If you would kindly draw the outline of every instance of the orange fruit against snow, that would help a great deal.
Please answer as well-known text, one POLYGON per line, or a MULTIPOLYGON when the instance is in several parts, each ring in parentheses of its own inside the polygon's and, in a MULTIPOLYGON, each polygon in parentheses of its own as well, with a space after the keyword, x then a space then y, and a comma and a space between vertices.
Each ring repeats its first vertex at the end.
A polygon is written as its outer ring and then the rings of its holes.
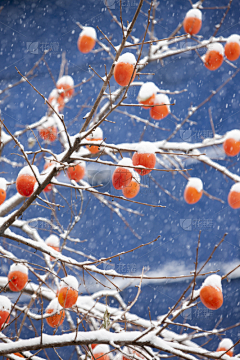
POLYGON ((121 86, 127 86, 131 79, 131 83, 134 79, 136 74, 136 69, 134 72, 135 63, 136 65, 136 60, 134 55, 130 53, 126 53, 122 55, 121 55, 118 60, 115 66, 114 71, 114 77, 116 82, 121 86))
POLYGON ((139 192, 140 188, 140 184, 134 179, 132 179, 129 185, 126 187, 122 189, 123 195, 127 198, 131 199, 135 197, 139 192))
MULTIPOLYGON (((98 127, 85 139, 88 141, 98 141, 103 140, 103 133, 100 127, 98 127)), ((87 149, 93 154, 94 154, 100 151, 100 150, 99 146, 95 146, 87 145, 87 149)))
POLYGON ((191 35, 197 34, 200 30, 202 25, 202 14, 200 10, 198 9, 192 9, 187 12, 187 13, 184 20, 183 25, 185 32, 190 34, 191 35))
POLYGON ((42 139, 50 142, 54 142, 57 138, 57 128, 53 126, 52 127, 44 128, 39 128, 39 134, 42 139))
POLYGON ((62 325, 63 322, 65 317, 65 312, 59 304, 57 298, 56 298, 51 301, 46 310, 46 314, 50 314, 54 312, 55 313, 51 316, 46 318, 48 325, 54 328, 59 326, 62 325))
MULTIPOLYGON (((138 102, 141 104, 148 105, 152 105, 154 104, 155 96, 158 90, 157 86, 152 82, 145 82, 141 87, 138 96, 138 102)), ((150 107, 148 106, 143 106, 143 109, 150 109, 150 107)))
POLYGON ((193 177, 191 178, 189 178, 187 185, 184 192, 184 200, 189 204, 194 204, 198 202, 201 198, 202 197, 202 193, 203 185, 201 179, 193 177))
MULTIPOLYGON (((46 245, 47 245, 53 249, 59 252, 60 252, 60 248, 59 247, 60 243, 59 239, 56 235, 52 234, 45 240, 46 245)), ((51 256, 50 255, 50 260, 53 261, 55 260, 55 258, 51 256)))
POLYGON ((0 178, 0 205, 4 202, 6 198, 7 182, 5 178, 0 178))
POLYGON ((57 89, 61 90, 65 90, 61 94, 63 97, 68 99, 71 98, 74 93, 74 82, 72 77, 68 75, 66 75, 64 76, 58 80, 56 85, 57 89))
POLYGON ((28 280, 28 271, 27 267, 21 264, 12 264, 10 268, 8 276, 8 280, 9 284, 8 284, 10 289, 15 292, 20 291, 24 288, 28 280))
POLYGON ((233 344, 232 340, 228 338, 225 338, 219 343, 218 347, 216 351, 218 352, 222 351, 227 352, 225 353, 231 357, 233 356, 233 348, 232 348, 234 344, 233 344), (227 351, 228 349, 232 349, 231 350, 227 351))
POLYGON ((110 360, 110 358, 108 354, 106 353, 110 352, 110 349, 108 345, 105 345, 101 344, 94 347, 93 352, 94 358, 92 356, 92 360, 96 359, 101 360, 110 360))
MULTIPOLYGON (((34 191, 34 188, 36 183, 36 179, 30 167, 26 166, 19 172, 16 182, 16 187, 19 194, 26 197, 30 197, 34 191)), ((32 165, 32 167, 36 175, 38 176, 39 174, 38 170, 36 166, 32 165)))
MULTIPOLYGON (((14 355, 24 358, 24 356, 19 353, 14 353, 14 355)), ((7 360, 9 360, 8 358, 7 360)))
POLYGON ((62 111, 64 108, 65 103, 63 94, 59 94, 57 89, 53 89, 49 96, 48 102, 54 107, 54 105, 58 104, 58 111, 62 111))
POLYGON ((60 287, 58 297, 58 301, 61 306, 65 308, 69 308, 76 304, 78 297, 78 283, 77 279, 73 276, 68 276, 64 278, 63 278, 60 284, 60 287))
POLYGON ((229 156, 233 156, 237 155, 240 151, 240 130, 235 129, 228 132, 227 131, 225 142, 224 140, 223 146, 224 152, 229 156))
POLYGON ((6 296, 0 295, 0 329, 2 328, 3 324, 7 324, 9 322, 10 316, 9 316, 11 309, 11 302, 6 296))
POLYGON ((209 46, 209 49, 205 55, 203 59, 204 59, 204 63, 206 67, 207 68, 212 71, 216 70, 222 65, 223 61, 223 57, 224 51, 223 46, 219 43, 214 43, 209 46))
POLYGON ((202 302, 208 309, 215 310, 219 309, 222 306, 223 302, 223 298, 221 284, 221 277, 218 275, 213 274, 215 275, 208 276, 203 283, 201 288, 200 291, 200 298, 202 302))
POLYGON ((75 165, 68 168, 67 171, 68 178, 71 180, 75 180, 77 182, 84 178, 85 172, 85 163, 83 162, 80 163, 75 165))
POLYGON ((228 203, 231 208, 236 209, 240 208, 240 183, 235 183, 231 188, 228 197, 228 203))
POLYGON ((231 35, 228 39, 226 44, 225 45, 224 52, 227 59, 231 61, 234 61, 238 59, 240 55, 240 36, 238 35, 231 35))
POLYGON ((143 176, 151 172, 152 170, 155 166, 156 161, 156 157, 154 153, 141 153, 135 152, 137 153, 134 153, 132 160, 133 165, 136 166, 140 166, 140 165, 150 169, 151 170, 145 169, 135 169, 135 171, 139 174, 143 176))
POLYGON ((116 190, 119 190, 124 188, 129 185, 132 179, 132 173, 129 169, 122 167, 117 167, 114 172, 112 176, 112 180, 113 186, 116 190))
POLYGON ((150 116, 155 120, 161 120, 167 116, 169 114, 170 110, 169 105, 170 101, 167 95, 163 94, 158 94, 155 96, 154 105, 159 105, 150 108, 150 116))
POLYGON ((80 33, 77 44, 79 51, 83 53, 89 53, 94 47, 96 43, 97 35, 95 29, 91 27, 85 27, 81 33, 80 33))
POLYGON ((236 156, 240 151, 240 141, 238 141, 232 138, 229 138, 224 141, 223 148, 226 154, 226 155, 231 156, 236 156))

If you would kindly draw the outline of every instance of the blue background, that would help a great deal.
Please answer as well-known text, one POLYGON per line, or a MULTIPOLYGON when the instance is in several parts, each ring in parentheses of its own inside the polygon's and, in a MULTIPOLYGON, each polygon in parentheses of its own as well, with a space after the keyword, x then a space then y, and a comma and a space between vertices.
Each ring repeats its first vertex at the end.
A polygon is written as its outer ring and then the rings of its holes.
MULTIPOLYGON (((167 208, 155 208, 122 202, 121 204, 142 212, 143 217, 122 212, 129 224, 143 239, 137 239, 119 218, 92 196, 84 193, 83 216, 70 235, 88 241, 73 247, 99 258, 127 250, 152 240, 161 234, 160 239, 152 245, 138 250, 113 261, 113 266, 105 265, 107 269, 114 268, 120 272, 139 274, 143 266, 148 268, 157 276, 187 274, 194 269, 195 254, 199 230, 202 230, 199 263, 203 262, 211 252, 215 244, 219 242, 224 233, 228 231, 228 235, 206 269, 219 270, 222 275, 237 263, 239 258, 239 211, 231 209, 227 204, 227 195, 233 182, 213 169, 198 163, 185 163, 186 167, 191 168, 190 174, 201 178, 207 192, 224 200, 225 204, 210 199, 205 196, 194 206, 187 205, 182 198, 186 181, 181 175, 161 172, 152 173, 156 180, 176 197, 177 201, 168 196, 147 177, 143 182, 150 187, 141 189, 136 201, 163 205, 167 208), (193 219, 201 220, 187 228, 193 219)), ((108 36, 112 36, 113 45, 121 43, 121 29, 112 20, 102 1, 58 1, 52 3, 45 1, 33 1, 29 2, 15 1, 2 2, 4 9, 0 15, 1 43, 0 88, 4 89, 9 83, 14 83, 20 79, 15 66, 23 73, 29 71, 42 54, 42 50, 47 49, 55 43, 56 49, 45 57, 54 77, 58 78, 61 61, 61 53, 65 50, 68 63, 68 74, 72 76, 76 84, 91 76, 90 65, 103 77, 105 63, 110 70, 111 60, 104 52, 84 55, 79 52, 76 45, 80 31, 75 22, 94 27, 98 26, 108 36), (29 53, 29 43, 37 42, 37 54, 29 53)), ((166 59, 163 66, 158 62, 151 63, 143 70, 156 75, 140 76, 141 81, 154 81, 160 88, 172 91, 186 89, 185 93, 171 96, 171 102, 177 102, 172 108, 172 113, 182 120, 187 116, 189 107, 198 105, 229 77, 235 70, 225 62, 217 71, 211 72, 206 69, 194 51, 166 59)), ((190 127, 188 123, 182 129, 192 131, 187 133, 179 132, 172 141, 201 141, 206 133, 211 137, 211 128, 208 111, 211 106, 216 133, 222 134, 239 126, 239 86, 239 74, 208 103, 190 118, 198 124, 190 127)), ((41 118, 47 110, 43 100, 26 82, 1 95, 1 112, 6 124, 11 131, 19 130, 41 118)), ((132 311, 148 319, 148 305, 153 319, 168 311, 169 306, 174 305, 187 285, 186 281, 143 282, 141 296, 132 311)), ((231 326, 239 320, 239 280, 236 272, 236 279, 223 282, 224 304, 218 311, 208 311, 200 304, 197 309, 185 315, 189 323, 212 329, 222 316, 220 327, 231 326)), ((190 8, 190 2, 183 1, 161 1, 156 13, 155 37, 162 38, 169 36, 190 8)), ((95 76, 92 81, 82 86, 80 94, 73 99, 64 110, 65 120, 71 135, 76 134, 82 126, 87 109, 83 110, 77 122, 70 124, 83 104, 93 105, 102 85, 101 80, 95 76)), ((107 143, 138 142, 144 127, 142 123, 132 123, 131 119, 114 112, 109 117, 115 124, 105 122, 102 127, 107 143)), ((238 2, 234 0, 232 6, 218 34, 224 37, 240 32, 238 2)), ((156 141, 165 139, 175 128, 175 120, 170 115, 158 124, 171 132, 147 127, 143 137, 144 141, 156 141)), ((203 27, 199 34, 208 39, 214 32, 214 26, 220 22, 224 10, 203 10, 203 27)), ((54 85, 46 67, 42 62, 36 71, 37 75, 31 82, 47 98, 54 85)), ((239 157, 225 158, 222 147, 213 147, 211 154, 218 162, 225 165, 234 173, 239 173, 239 157)), ((30 249, 3 239, 4 245, 20 257, 33 262, 43 263, 30 249)), ((136 10, 137 0, 123 1, 123 22, 131 20, 136 10)), ((23 219, 28 219, 32 216, 50 216, 50 211, 40 207, 32 206, 24 214, 23 219)), ((140 13, 133 34, 142 39, 145 30, 146 16, 140 13)), ((15 181, 19 169, 11 167, 2 162, 2 170, 8 181, 15 181)), ((16 155, 18 151, 12 141, 4 150, 2 155, 16 161, 23 161, 16 155)), ((102 289, 92 279, 86 277, 86 287, 81 286, 80 292, 85 293, 102 289)), ((65 229, 70 221, 70 211, 67 206, 57 214, 65 229)), ((148 111, 137 107, 121 108, 148 120, 148 111)), ((131 287, 121 292, 126 303, 134 298, 137 289, 131 287)), ((126 102, 135 104, 139 88, 134 86, 130 91, 126 102)), ((228 1, 206 1, 203 6, 226 6, 228 1)), ((238 339, 238 327, 226 333, 235 343, 238 339)), ((38 223, 39 232, 44 239, 49 235, 49 229, 38 223)), ((112 4, 112 14, 119 16, 119 2, 112 4)), ((61 143, 57 142, 49 147, 55 152, 61 152, 61 143)), ((211 350, 216 349, 218 341, 217 337, 206 346, 211 350)), ((6 276, 10 263, 2 262, 2 274, 6 276)), ((108 182, 104 190, 120 195, 108 182)), ((26 328, 21 337, 31 337, 35 334, 26 328)), ((8 199, 17 192, 13 184, 8 191, 8 199)), ((189 40, 176 44, 178 48, 194 43, 189 40)), ((26 149, 29 133, 20 137, 26 149)), ((36 164, 43 170, 44 160, 39 156, 36 164)), ((80 199, 72 193, 75 206, 80 207, 80 199)), ((87 164, 90 183, 92 171, 97 168, 87 164)), ((85 258, 63 251, 81 262, 85 258)), ((69 198, 70 190, 61 188, 61 193, 69 198)), ((45 324, 44 331, 52 334, 51 329, 45 324)), ((56 201, 64 206, 64 202, 58 195, 56 201)), ((147 13, 148 6, 145 2, 143 9, 147 13)), ((204 55, 205 49, 200 49, 200 55, 204 55)), ((13 302, 16 295, 9 294, 13 302)), ((197 288, 202 284, 200 279, 197 282, 197 288)), ((62 173, 60 180, 67 180, 62 173)), ((98 38, 102 38, 101 33, 97 31, 98 38)), ((117 88, 113 78, 111 84, 117 88)), ((143 55, 148 53, 145 46, 143 55)), ((32 150, 38 150, 37 144, 32 150)), ((67 350, 61 350, 63 356, 67 350)), ((239 67, 239 60, 234 63, 239 67)), ((108 168, 107 177, 111 176, 108 168)), ((120 288, 125 288, 121 282, 120 288)))

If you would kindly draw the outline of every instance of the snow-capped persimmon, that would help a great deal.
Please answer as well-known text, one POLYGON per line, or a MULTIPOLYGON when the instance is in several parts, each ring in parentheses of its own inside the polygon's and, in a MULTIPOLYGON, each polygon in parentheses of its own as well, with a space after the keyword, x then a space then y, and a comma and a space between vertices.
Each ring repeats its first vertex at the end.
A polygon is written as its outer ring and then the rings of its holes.
POLYGON ((57 138, 57 129, 54 118, 53 117, 49 117, 45 116, 40 120, 42 120, 42 124, 38 127, 39 136, 44 140, 49 143, 54 142, 57 138))
POLYGON ((4 202, 6 198, 7 182, 5 178, 0 178, 0 205, 4 203, 2 202, 4 202))
POLYGON ((236 209, 240 208, 240 183, 235 183, 231 188, 228 197, 228 203, 231 208, 236 209))
POLYGON ((58 301, 60 305, 64 308, 70 308, 74 305, 76 304, 78 297, 78 283, 77 279, 73 276, 72 277, 71 275, 66 277, 61 280, 60 285, 58 296, 58 301))
MULTIPOLYGON (((60 251, 60 241, 58 237, 56 235, 52 234, 45 240, 45 244, 52 248, 53 249, 58 252, 60 251)), ((55 259, 55 258, 51 256, 50 259, 52 261, 56 260, 55 259)))
POLYGON ((74 166, 70 166, 67 170, 67 174, 69 179, 71 180, 75 180, 77 182, 84 178, 85 172, 85 168, 86 166, 84 161, 77 161, 74 166))
POLYGON ((10 318, 11 305, 11 301, 6 296, 0 295, 0 329, 2 329, 3 325, 8 323, 10 318))
MULTIPOLYGON (((148 105, 152 105, 154 104, 155 96, 157 93, 158 89, 156 85, 152 82, 145 82, 141 87, 137 98, 139 103, 141 104, 148 105)), ((144 110, 145 109, 151 109, 151 107, 149 106, 142 106, 144 110)))
POLYGON ((96 43, 97 35, 95 29, 92 27, 84 27, 84 28, 80 34, 78 40, 77 44, 79 51, 85 54, 90 52, 94 47, 96 43))
POLYGON ((238 129, 230 131, 226 134, 226 138, 223 144, 223 148, 226 155, 231 156, 235 156, 239 154, 240 150, 240 130, 236 130, 238 129))
MULTIPOLYGON (((120 166, 122 167, 117 167, 113 173, 112 178, 113 187, 117 190, 120 190, 124 188, 129 185, 132 179, 132 172, 133 172, 131 168, 124 167, 120 166)), ((119 165, 127 166, 131 166, 133 165, 131 159, 127 158, 123 158, 119 163, 119 165)))
POLYGON ((203 190, 203 184, 200 178, 192 177, 188 179, 188 182, 185 188, 184 195, 184 200, 189 204, 194 204, 198 202, 201 199, 203 190))
POLYGON ((157 105, 150 108, 150 116, 155 120, 161 120, 165 118, 170 112, 170 105, 169 107, 170 101, 167 95, 163 94, 157 94, 155 97, 154 101, 154 105, 157 105))
POLYGON ((15 292, 21 291, 25 286, 27 284, 28 278, 28 268, 24 265, 19 263, 15 263, 11 265, 8 275, 8 285, 11 290, 15 292))
POLYGON ((217 70, 222 64, 223 63, 224 49, 221 43, 213 43, 208 46, 208 50, 206 54, 203 56, 203 60, 206 68, 212 71, 217 70))
POLYGON ((46 309, 46 314, 54 314, 51 316, 46 318, 48 325, 54 328, 58 327, 58 326, 62 325, 63 322, 65 317, 65 312, 61 305, 59 303, 57 298, 54 298, 49 304, 46 309))
POLYGON ((56 104, 57 106, 58 111, 62 111, 64 108, 65 103, 63 93, 59 94, 58 90, 57 89, 53 89, 50 94, 48 100, 49 103, 55 108, 56 104))
MULTIPOLYGON (((101 128, 99 127, 97 127, 86 139, 86 141, 91 141, 95 142, 98 141, 102 141, 103 139, 103 132, 101 128)), ((98 153, 100 150, 99 146, 89 145, 87 145, 86 148, 93 154, 98 153)))
POLYGON ((93 350, 93 352, 94 358, 92 356, 92 360, 96 359, 101 360, 110 360, 110 358, 108 354, 110 351, 110 349, 108 345, 102 344, 98 344, 100 345, 95 346, 93 350))
POLYGON ((68 75, 64 75, 66 76, 62 76, 57 82, 56 86, 58 90, 62 90, 64 91, 60 93, 63 97, 69 99, 73 96, 74 92, 74 81, 72 77, 68 75))
POLYGON ((234 345, 231 339, 227 338, 224 338, 219 344, 217 349, 216 351, 218 352, 222 351, 227 353, 225 354, 231 357, 233 357, 233 345, 234 345), (228 351, 226 350, 231 349, 228 351))
POLYGON ((192 9, 187 12, 187 13, 184 20, 183 25, 185 32, 191 35, 193 35, 197 34, 200 30, 202 25, 202 14, 200 10, 198 9, 192 9))
POLYGON ((136 197, 140 190, 140 178, 138 174, 136 173, 135 173, 129 185, 122 189, 122 192, 125 197, 129 199, 136 197))
MULTIPOLYGON (((31 168, 29 166, 25 166, 25 167, 21 169, 18 175, 16 182, 16 187, 19 194, 26 197, 30 197, 34 191, 34 188, 36 184, 36 179, 33 173, 31 168)), ((39 176, 38 168, 34 165, 32 165, 32 167, 36 176, 39 176)))
POLYGON ((204 281, 201 287, 200 292, 200 298, 202 302, 208 309, 212 310, 216 310, 220 308, 222 306, 223 302, 223 298, 221 280, 221 276, 215 274, 207 277, 204 281))
POLYGON ((225 45, 224 50, 225 55, 228 60, 233 61, 237 60, 239 58, 240 54, 240 36, 235 34, 229 37, 225 45))
POLYGON ((135 78, 136 72, 134 69, 136 63, 136 59, 134 55, 131 53, 127 52, 119 57, 114 69, 114 77, 116 82, 121 86, 127 86, 131 79, 131 83, 135 78))
POLYGON ((147 143, 143 143, 138 147, 138 151, 134 153, 134 154, 132 158, 132 162, 134 166, 142 166, 150 169, 135 169, 135 170, 139 175, 143 176, 150 173, 155 166, 156 162, 156 157, 155 153, 151 150, 151 143, 148 147, 148 143, 146 142, 147 143))

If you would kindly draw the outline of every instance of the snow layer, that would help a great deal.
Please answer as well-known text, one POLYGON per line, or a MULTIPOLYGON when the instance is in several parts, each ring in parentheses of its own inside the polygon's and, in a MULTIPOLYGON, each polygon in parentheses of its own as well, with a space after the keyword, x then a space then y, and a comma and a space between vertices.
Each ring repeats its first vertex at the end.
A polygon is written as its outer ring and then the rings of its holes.
POLYGON ((59 87, 63 85, 69 85, 67 86, 73 87, 74 85, 74 81, 72 77, 68 75, 66 75, 62 77, 57 81, 57 87, 59 87))
POLYGON ((100 344, 98 345, 94 348, 92 352, 94 353, 92 354, 97 354, 102 353, 104 354, 109 352, 110 351, 110 347, 108 345, 104 344, 100 344))
POLYGON ((56 124, 55 119, 51 116, 49 117, 45 116, 43 117, 39 120, 44 122, 38 127, 38 131, 39 130, 43 128, 45 129, 51 127, 56 126, 56 124))
POLYGON ((226 135, 225 139, 229 139, 231 138, 237 141, 240 141, 240 130, 236 129, 235 129, 233 130, 232 130, 226 133, 226 135))
POLYGON ((169 113, 170 111, 170 106, 167 104, 170 104, 170 100, 168 96, 165 94, 157 94, 155 97, 154 104, 166 104, 168 107, 169 113))
POLYGON ((59 247, 60 243, 60 241, 58 237, 55 235, 54 234, 50 235, 46 240, 45 243, 49 246, 59 247))
POLYGON ((158 150, 155 146, 155 145, 150 142, 139 142, 141 143, 137 144, 136 148, 137 152, 141 154, 148 153, 155 153, 157 149, 158 150))
POLYGON ((236 43, 240 44, 240 36, 236 34, 231 35, 228 39, 227 42, 228 43, 232 43, 236 42, 236 43))
POLYGON ((208 45, 208 51, 214 51, 212 50, 219 52, 223 57, 224 53, 224 49, 221 43, 217 43, 218 42, 208 45))
POLYGON ((59 95, 58 90, 57 89, 53 89, 49 95, 49 99, 50 98, 52 97, 57 99, 59 95))
POLYGON ((134 170, 133 168, 129 168, 128 166, 133 166, 132 161, 130 158, 127 158, 125 157, 121 159, 118 163, 119 165, 126 166, 128 170, 132 173, 132 177, 133 176, 135 171, 134 170))
POLYGON ((201 192, 203 189, 203 184, 201 179, 196 177, 192 177, 188 179, 188 183, 187 183, 186 187, 193 187, 199 192, 201 192))
POLYGON ((240 193, 240 182, 239 182, 237 183, 236 183, 231 187, 230 192, 234 191, 240 193))
POLYGON ((155 95, 159 89, 158 88, 153 82, 145 82, 141 87, 138 96, 138 101, 144 101, 151 97, 154 93, 155 95))
POLYGON ((62 306, 59 304, 58 299, 57 297, 53 299, 49 304, 46 309, 47 310, 53 310, 52 314, 59 313, 60 311, 61 309, 62 311, 62 306))
POLYGON ((84 28, 80 34, 79 36, 81 37, 81 36, 85 35, 90 37, 94 39, 95 40, 97 39, 97 35, 95 29, 92 27, 84 27, 84 28))
POLYGON ((6 186, 7 182, 6 179, 1 177, 0 180, 0 189, 4 190, 5 192, 7 189, 7 184, 6 186))
POLYGON ((90 135, 88 135, 87 139, 103 139, 103 132, 101 128, 99 127, 98 126, 95 130, 94 129, 90 135))
POLYGON ((202 20, 202 12, 198 9, 191 9, 187 12, 186 17, 186 18, 191 17, 192 17, 202 20))
POLYGON ((202 285, 202 287, 206 286, 210 286, 209 285, 217 289, 220 289, 222 292, 221 277, 222 276, 215 274, 208 276, 204 281, 202 285))
POLYGON ((11 310, 11 302, 8 298, 8 297, 1 295, 0 296, 0 310, 5 311, 6 311, 10 312, 11 310))
POLYGON ((117 62, 118 63, 128 63, 135 66, 136 62, 136 58, 135 57, 132 53, 128 52, 120 56, 117 62))
POLYGON ((66 277, 61 280, 60 285, 60 289, 66 287, 71 288, 77 291, 78 291, 78 283, 77 279, 73 276, 70 275, 66 277))
MULTIPOLYGON (((19 173, 18 176, 21 175, 27 175, 34 176, 34 175, 31 168, 29 167, 31 166, 26 166, 22 168, 19 173)), ((38 168, 34 165, 32 165, 33 170, 37 177, 39 177, 39 173, 38 168)))
POLYGON ((10 267, 9 273, 15 271, 19 271, 23 273, 28 274, 28 268, 24 265, 20 263, 13 263, 10 267))
POLYGON ((218 348, 225 348, 227 350, 233 346, 234 345, 231 339, 227 338, 225 338, 219 343, 218 348))

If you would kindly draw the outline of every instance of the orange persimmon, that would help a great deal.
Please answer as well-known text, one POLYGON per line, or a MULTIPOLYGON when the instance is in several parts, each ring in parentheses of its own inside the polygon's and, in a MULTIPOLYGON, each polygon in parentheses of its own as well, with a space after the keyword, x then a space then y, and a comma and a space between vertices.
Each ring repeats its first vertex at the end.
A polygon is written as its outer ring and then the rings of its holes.
POLYGON ((74 305, 76 304, 78 297, 78 282, 76 278, 75 277, 70 275, 66 277, 61 280, 60 287, 58 295, 58 301, 61 306, 65 308, 70 308, 74 305))
POLYGON ((134 69, 136 62, 135 56, 133 54, 129 53, 124 53, 126 54, 121 55, 118 60, 115 66, 114 71, 114 77, 116 82, 121 86, 127 86, 131 79, 131 83, 135 78, 136 72, 134 69))
POLYGON ((208 309, 212 310, 216 310, 220 308, 222 306, 223 302, 223 298, 221 282, 221 276, 215 274, 207 277, 203 283, 200 290, 200 298, 202 302, 208 309))
POLYGON ((169 114, 170 110, 169 106, 170 102, 170 101, 167 95, 163 94, 157 94, 155 97, 154 101, 154 105, 157 105, 150 108, 150 116, 155 120, 161 120, 167 116, 169 114))
POLYGON ((192 9, 187 12, 187 13, 184 20, 183 25, 185 32, 191 35, 193 35, 197 34, 200 30, 202 25, 202 14, 200 10, 198 9, 192 9))
POLYGON ((80 34, 78 40, 77 44, 79 51, 85 54, 90 52, 94 47, 96 43, 97 35, 95 29, 92 27, 84 27, 84 28, 80 34))
POLYGON ((194 204, 198 202, 201 199, 203 190, 203 185, 201 179, 194 177, 190 178, 189 179, 184 192, 184 200, 189 204, 194 204))

